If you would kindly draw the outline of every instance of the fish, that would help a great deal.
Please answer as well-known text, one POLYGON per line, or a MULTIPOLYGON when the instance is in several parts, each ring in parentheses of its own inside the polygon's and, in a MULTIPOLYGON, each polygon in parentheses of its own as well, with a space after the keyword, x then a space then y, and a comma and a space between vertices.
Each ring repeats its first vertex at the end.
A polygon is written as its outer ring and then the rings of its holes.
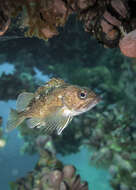
POLYGON ((6 130, 9 131, 17 127, 25 120, 27 125, 29 128, 34 128, 38 129, 43 133, 51 134, 56 131, 59 136, 62 132, 68 125, 72 120, 74 116, 76 116, 88 111, 94 107, 100 101, 100 97, 94 93, 91 89, 85 87, 81 87, 76 85, 72 85, 59 78, 53 78, 43 85, 38 88, 34 93, 26 92, 22 92, 17 98, 16 105, 16 109, 11 109, 8 119, 6 130))

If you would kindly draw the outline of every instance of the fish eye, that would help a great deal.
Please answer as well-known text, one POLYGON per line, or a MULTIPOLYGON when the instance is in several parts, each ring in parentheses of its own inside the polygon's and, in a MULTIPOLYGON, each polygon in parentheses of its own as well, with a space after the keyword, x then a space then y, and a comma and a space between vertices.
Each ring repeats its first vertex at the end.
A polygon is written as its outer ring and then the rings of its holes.
POLYGON ((83 91, 81 91, 81 93, 80 91, 78 95, 80 99, 86 99, 87 97, 87 92, 83 91))

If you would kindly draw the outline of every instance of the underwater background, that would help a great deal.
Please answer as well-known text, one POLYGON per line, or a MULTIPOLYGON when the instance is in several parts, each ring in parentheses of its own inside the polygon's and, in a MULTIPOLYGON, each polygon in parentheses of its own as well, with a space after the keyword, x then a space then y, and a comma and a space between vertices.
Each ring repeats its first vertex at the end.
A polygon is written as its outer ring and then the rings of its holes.
MULTIPOLYGON (((20 186, 19 190, 22 190, 28 173, 34 169, 41 156, 35 147, 35 139, 38 134, 31 134, 30 130, 19 128, 7 134, 5 128, 10 109, 16 107, 16 98, 22 91, 34 92, 37 87, 42 85, 52 77, 58 77, 72 84, 89 87, 102 97, 102 102, 90 111, 74 119, 68 128, 66 128, 62 136, 53 136, 53 146, 49 146, 50 151, 56 151, 56 158, 64 164, 71 164, 75 166, 78 174, 81 176, 82 181, 88 181, 89 190, 136 190, 136 164, 135 166, 136 156, 135 144, 136 140, 136 130, 135 119, 136 101, 135 97, 136 93, 136 61, 125 57, 121 53, 118 49, 106 49, 88 34, 84 32, 82 27, 75 17, 69 20, 64 28, 60 30, 60 35, 48 40, 47 42, 36 38, 28 38, 22 37, 15 39, 19 35, 18 31, 7 33, 7 38, 1 37, 0 42, 0 111, 1 122, 0 141, 1 145, 0 150, 0 169, 1 173, 0 180, 0 190, 16 189, 20 186), (20 179, 23 181, 16 181, 20 179)), ((49 169, 52 163, 49 162, 49 169)), ((34 175, 39 179, 36 174, 34 175)))

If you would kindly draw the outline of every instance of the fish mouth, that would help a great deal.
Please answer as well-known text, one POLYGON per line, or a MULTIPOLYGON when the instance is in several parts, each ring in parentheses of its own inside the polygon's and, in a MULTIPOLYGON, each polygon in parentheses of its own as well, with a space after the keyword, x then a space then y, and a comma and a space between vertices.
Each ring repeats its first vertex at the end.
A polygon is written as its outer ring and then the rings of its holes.
POLYGON ((100 102, 101 98, 98 96, 96 96, 92 99, 87 101, 85 105, 81 107, 82 106, 79 107, 75 110, 71 110, 71 116, 74 116, 79 115, 90 110, 91 109, 97 104, 100 102))
POLYGON ((84 105, 85 106, 81 108, 77 110, 76 110, 72 113, 73 117, 75 115, 79 115, 90 110, 91 109, 97 104, 100 102, 101 98, 99 96, 95 96, 97 97, 94 97, 93 101, 92 99, 87 101, 88 102, 84 105))
POLYGON ((101 100, 100 96, 96 96, 93 100, 91 100, 90 104, 88 100, 88 103, 85 105, 84 109, 86 109, 86 111, 91 109, 97 104, 101 101, 101 100))

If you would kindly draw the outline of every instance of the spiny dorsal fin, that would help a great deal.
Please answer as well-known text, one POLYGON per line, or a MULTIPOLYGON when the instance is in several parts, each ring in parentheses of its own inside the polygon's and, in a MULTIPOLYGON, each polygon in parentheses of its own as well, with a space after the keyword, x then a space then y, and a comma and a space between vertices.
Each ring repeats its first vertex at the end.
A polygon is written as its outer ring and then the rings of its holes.
POLYGON ((24 111, 29 104, 32 99, 34 98, 34 94, 32 93, 24 92, 20 94, 17 99, 16 106, 17 111, 22 112, 20 111, 24 111))
POLYGON ((59 88, 66 85, 67 84, 63 81, 65 80, 54 78, 53 78, 43 86, 38 88, 36 92, 35 91, 35 96, 41 95, 44 94, 44 95, 48 94, 54 90, 54 89, 59 88))

